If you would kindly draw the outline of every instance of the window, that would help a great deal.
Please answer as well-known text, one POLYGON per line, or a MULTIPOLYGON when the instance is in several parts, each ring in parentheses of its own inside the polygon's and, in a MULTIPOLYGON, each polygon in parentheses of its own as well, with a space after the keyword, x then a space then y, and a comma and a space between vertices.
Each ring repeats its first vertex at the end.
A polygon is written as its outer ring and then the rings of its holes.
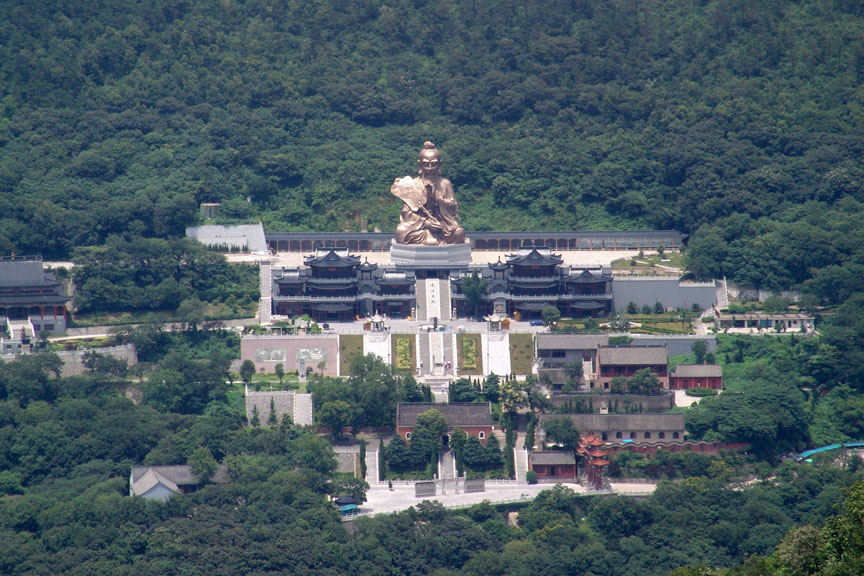
POLYGON ((479 435, 479 439, 484 440, 486 436, 484 431, 480 431, 478 437, 479 435))
POLYGON ((631 432, 630 435, 630 439, 636 439, 637 436, 635 432, 631 432))
POLYGON ((602 440, 606 441, 607 439, 608 441, 608 434, 607 432, 603 432, 602 435, 602 440))
POLYGON ((645 432, 644 435, 644 439, 651 439, 651 433, 649 432, 645 432))
POLYGON ((616 437, 617 439, 621 439, 623 437, 621 432, 620 431, 616 433, 616 437))
POLYGON ((659 432, 658 436, 660 440, 661 439, 665 439, 665 432, 659 432))
POLYGON ((679 439, 679 433, 677 432, 673 432, 673 439, 679 439))
POLYGON ((407 432, 405 436, 407 437, 405 438, 410 440, 411 436, 411 432, 407 432))

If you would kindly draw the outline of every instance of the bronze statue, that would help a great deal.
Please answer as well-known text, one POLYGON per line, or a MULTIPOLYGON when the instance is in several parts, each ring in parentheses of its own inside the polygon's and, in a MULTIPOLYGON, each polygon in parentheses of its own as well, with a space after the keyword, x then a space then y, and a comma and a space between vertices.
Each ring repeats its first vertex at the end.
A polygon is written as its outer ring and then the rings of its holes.
POLYGON ((404 202, 400 214, 400 223, 396 230, 395 239, 398 244, 419 244, 426 245, 459 244, 465 242, 465 231, 459 224, 458 209, 451 182, 440 175, 441 155, 433 143, 426 141, 419 155, 418 163, 420 168, 417 178, 407 177, 396 179, 390 191, 404 202))

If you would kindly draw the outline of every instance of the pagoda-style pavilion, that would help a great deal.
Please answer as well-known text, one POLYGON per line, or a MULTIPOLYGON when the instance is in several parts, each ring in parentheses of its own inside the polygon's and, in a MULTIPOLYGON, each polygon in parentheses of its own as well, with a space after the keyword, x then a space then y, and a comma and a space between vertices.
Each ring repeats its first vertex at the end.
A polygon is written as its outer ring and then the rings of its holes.
POLYGON ((507 256, 507 262, 497 261, 480 270, 463 271, 451 277, 452 300, 458 315, 470 315, 472 311, 462 291, 462 281, 476 272, 481 272, 483 280, 487 282, 487 293, 481 310, 485 315, 490 313, 512 316, 517 312, 522 319, 541 319, 543 308, 556 306, 564 317, 606 316, 612 311, 612 274, 609 268, 584 268, 574 269, 563 265, 563 258, 546 247, 529 246, 507 256))
POLYGON ((307 314, 317 322, 350 321, 360 316, 375 314, 385 314, 390 317, 403 318, 409 316, 414 302, 414 291, 415 277, 412 270, 380 269, 367 261, 361 263, 359 257, 349 254, 346 249, 320 250, 304 259, 304 267, 276 269, 272 270, 272 314, 276 316, 295 316, 307 314))
POLYGON ((577 454, 582 458, 589 487, 596 490, 600 490, 604 489, 604 482, 603 469, 609 465, 609 461, 606 459, 608 452, 600 449, 605 443, 602 439, 592 433, 580 438, 577 449, 577 454))

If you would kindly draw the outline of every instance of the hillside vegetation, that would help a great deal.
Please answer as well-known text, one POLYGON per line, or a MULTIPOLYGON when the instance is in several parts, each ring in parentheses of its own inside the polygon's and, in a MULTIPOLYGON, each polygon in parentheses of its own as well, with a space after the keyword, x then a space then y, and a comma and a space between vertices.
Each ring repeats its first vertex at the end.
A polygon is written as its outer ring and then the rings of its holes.
POLYGON ((0 9, 0 251, 66 257, 75 246, 103 244, 109 235, 176 236, 197 219, 198 202, 221 202, 225 220, 263 219, 269 230, 338 231, 368 225, 391 231, 397 222, 398 201, 387 193, 393 178, 415 171, 415 156, 424 139, 434 140, 444 152, 444 173, 454 181, 466 229, 676 228, 693 234, 691 267, 700 275, 723 274, 775 289, 809 281, 816 272, 818 297, 837 300, 834 264, 861 270, 864 129, 864 8, 856 1, 665 1, 527 0, 523 2, 390 0, 320 0, 313 3, 280 0, 144 0, 139 2, 7 0, 0 9))

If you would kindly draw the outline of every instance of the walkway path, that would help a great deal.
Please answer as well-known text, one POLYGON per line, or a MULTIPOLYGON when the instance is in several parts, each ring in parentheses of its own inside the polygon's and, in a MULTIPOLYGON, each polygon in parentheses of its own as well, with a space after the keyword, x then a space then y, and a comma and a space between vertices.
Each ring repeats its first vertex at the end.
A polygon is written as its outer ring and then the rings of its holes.
POLYGON ((510 358, 509 333, 504 332, 482 333, 481 338, 484 355, 483 362, 484 374, 494 373, 500 375, 508 375, 512 372, 510 358))
POLYGON ((365 332, 363 338, 364 354, 375 354, 384 360, 387 364, 391 364, 391 342, 389 333, 381 333, 365 332))

